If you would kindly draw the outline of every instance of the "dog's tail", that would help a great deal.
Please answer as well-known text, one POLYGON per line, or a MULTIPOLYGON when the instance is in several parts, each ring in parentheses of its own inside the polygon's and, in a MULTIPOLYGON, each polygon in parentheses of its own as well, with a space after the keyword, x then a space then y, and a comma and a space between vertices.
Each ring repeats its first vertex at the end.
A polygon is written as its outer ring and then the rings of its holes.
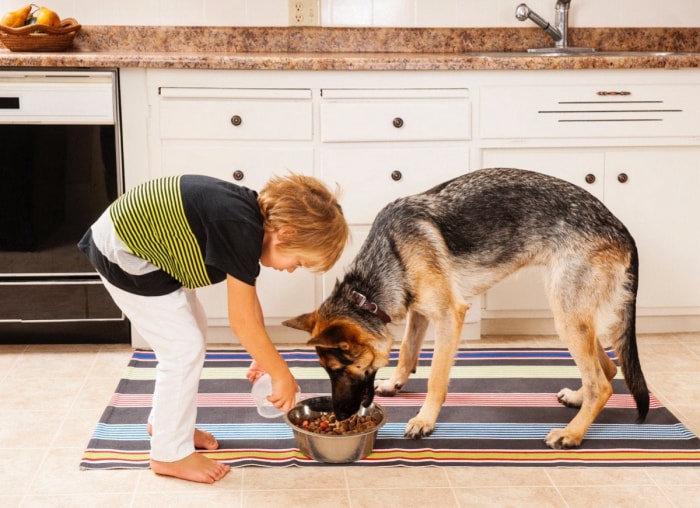
POLYGON ((639 261, 636 246, 632 245, 630 262, 626 271, 626 281, 624 287, 627 296, 621 309, 622 325, 622 333, 616 347, 617 353, 624 378, 630 392, 635 400, 638 412, 637 423, 642 423, 646 418, 649 408, 649 391, 640 365, 636 337, 636 299, 638 284, 639 261))

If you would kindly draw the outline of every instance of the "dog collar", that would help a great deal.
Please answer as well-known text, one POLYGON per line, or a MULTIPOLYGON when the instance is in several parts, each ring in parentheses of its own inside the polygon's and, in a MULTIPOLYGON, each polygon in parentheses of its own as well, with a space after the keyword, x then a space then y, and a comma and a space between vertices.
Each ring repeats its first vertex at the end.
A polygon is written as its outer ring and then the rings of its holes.
POLYGON ((356 291, 352 291, 352 296, 354 301, 360 309, 366 310, 376 315, 385 323, 387 324, 391 322, 391 318, 384 311, 380 309, 376 303, 369 301, 366 296, 356 291))

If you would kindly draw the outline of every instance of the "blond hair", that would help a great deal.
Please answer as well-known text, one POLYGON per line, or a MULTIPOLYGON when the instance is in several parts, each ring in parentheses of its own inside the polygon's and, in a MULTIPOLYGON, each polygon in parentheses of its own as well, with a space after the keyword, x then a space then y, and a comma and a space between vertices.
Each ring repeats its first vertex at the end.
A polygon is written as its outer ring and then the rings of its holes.
POLYGON ((258 201, 264 220, 265 231, 276 232, 281 242, 278 246, 281 251, 302 257, 305 262, 305 267, 315 272, 324 272, 330 269, 340 257, 349 239, 349 228, 335 194, 324 183, 313 177, 292 173, 286 177, 273 176, 259 193, 258 201))

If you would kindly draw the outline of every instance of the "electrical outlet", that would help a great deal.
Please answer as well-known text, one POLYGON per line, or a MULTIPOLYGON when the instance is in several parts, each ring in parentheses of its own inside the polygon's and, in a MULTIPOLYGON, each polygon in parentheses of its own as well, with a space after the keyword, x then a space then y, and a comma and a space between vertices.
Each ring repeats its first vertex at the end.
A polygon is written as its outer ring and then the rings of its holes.
POLYGON ((289 18, 289 26, 320 26, 320 16, 321 0, 289 0, 288 6, 289 18))

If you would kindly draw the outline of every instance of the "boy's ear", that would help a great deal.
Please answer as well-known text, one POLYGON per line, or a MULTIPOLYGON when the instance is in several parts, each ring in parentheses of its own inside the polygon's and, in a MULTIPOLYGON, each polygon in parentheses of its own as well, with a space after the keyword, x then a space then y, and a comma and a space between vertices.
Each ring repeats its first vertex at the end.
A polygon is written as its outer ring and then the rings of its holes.
POLYGON ((288 239, 294 237, 296 233, 296 229, 290 226, 282 226, 277 232, 277 237, 283 242, 284 242, 288 239))

